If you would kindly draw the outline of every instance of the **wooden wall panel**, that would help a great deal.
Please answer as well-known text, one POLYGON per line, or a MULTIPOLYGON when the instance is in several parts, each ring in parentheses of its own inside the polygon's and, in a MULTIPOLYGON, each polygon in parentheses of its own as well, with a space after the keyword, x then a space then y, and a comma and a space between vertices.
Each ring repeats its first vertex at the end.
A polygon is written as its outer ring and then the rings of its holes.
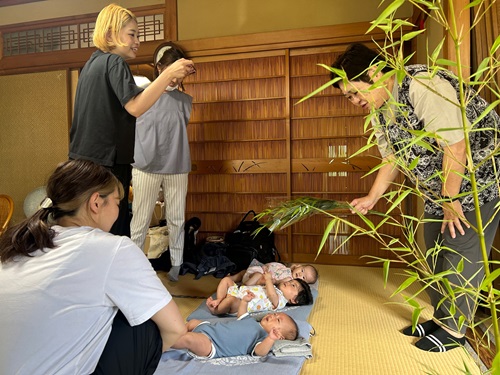
MULTIPOLYGON (((258 212, 281 201, 302 196, 312 196, 348 202, 367 193, 373 182, 374 176, 365 176, 368 171, 380 161, 378 151, 373 148, 352 159, 346 159, 366 144, 365 113, 350 103, 336 90, 329 88, 300 104, 296 104, 298 100, 329 80, 329 72, 317 64, 323 63, 329 65, 345 47, 343 43, 316 47, 299 45, 295 48, 260 50, 256 52, 225 54, 219 49, 212 55, 203 51, 194 53, 197 73, 185 80, 186 91, 193 96, 193 111, 188 128, 193 166, 189 179, 186 217, 197 216, 203 221, 199 234, 200 241, 210 235, 222 235, 234 229, 247 211, 252 209, 258 212)), ((276 243, 283 261, 314 262, 323 233, 331 218, 322 215, 316 216, 275 233, 276 243)), ((317 259, 318 262, 337 264, 366 264, 364 255, 382 256, 383 252, 375 241, 366 237, 357 237, 342 245, 351 230, 346 226, 339 236, 329 236, 326 247, 317 259)), ((366 225, 356 216, 345 210, 336 213, 360 225, 366 225)), ((399 235, 397 228, 387 227, 380 232, 399 235)), ((377 221, 378 217, 370 215, 370 220, 377 221)), ((384 210, 381 201, 376 208, 384 210)))
POLYGON ((248 139, 257 140, 282 140, 286 138, 285 125, 285 119, 276 119, 272 120, 263 120, 257 121, 253 120, 239 121, 203 122, 195 123, 191 121, 188 130, 189 140, 193 140, 190 144, 194 144, 198 142, 219 141, 223 140, 228 141, 244 141, 248 139))
POLYGON ((295 140, 299 139, 320 138, 328 138, 333 136, 358 137, 362 137, 364 134, 364 118, 361 116, 345 116, 341 117, 332 117, 312 118, 294 119, 293 122, 291 137, 295 140))

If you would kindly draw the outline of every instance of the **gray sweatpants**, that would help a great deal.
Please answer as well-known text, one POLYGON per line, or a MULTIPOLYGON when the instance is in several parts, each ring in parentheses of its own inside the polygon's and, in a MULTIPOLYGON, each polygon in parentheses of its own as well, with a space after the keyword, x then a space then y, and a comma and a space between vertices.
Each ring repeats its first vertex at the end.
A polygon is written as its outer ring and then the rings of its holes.
MULTIPOLYGON (((452 239, 447 229, 442 236, 440 232, 442 222, 425 223, 424 230, 425 245, 427 249, 435 248, 437 242, 442 247, 437 256, 429 256, 427 260, 430 267, 434 274, 449 270, 456 270, 459 263, 463 258, 463 271, 458 275, 456 271, 446 277, 454 289, 458 286, 477 288, 484 277, 484 271, 479 236, 473 228, 477 226, 477 222, 474 211, 464 214, 471 224, 471 228, 465 228, 465 236, 457 232, 456 239, 452 239)), ((468 322, 476 307, 477 301, 473 295, 466 295, 457 291, 455 297, 456 313, 450 313, 451 304, 448 298, 442 301, 443 295, 430 286, 427 290, 434 308, 434 317, 453 330, 465 334, 467 324, 458 329, 459 318, 462 314, 468 322)), ((498 226, 500 216, 498 212, 491 223, 485 228, 484 233, 486 248, 489 255, 498 226)), ((499 201, 499 197, 491 202, 483 205, 480 210, 483 226, 495 215, 495 206, 499 201)), ((440 216, 425 214, 425 219, 432 219, 443 220, 440 216)))

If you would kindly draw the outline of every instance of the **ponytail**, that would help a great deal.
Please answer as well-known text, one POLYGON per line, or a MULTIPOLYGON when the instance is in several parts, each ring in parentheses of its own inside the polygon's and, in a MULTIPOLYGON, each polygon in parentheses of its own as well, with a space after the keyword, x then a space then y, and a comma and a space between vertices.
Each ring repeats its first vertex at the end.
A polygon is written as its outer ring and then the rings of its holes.
POLYGON ((60 164, 49 178, 46 190, 48 195, 41 204, 41 208, 29 218, 5 231, 0 238, 0 262, 5 263, 12 260, 18 255, 32 257, 35 251, 55 248, 54 239, 56 234, 51 225, 64 217, 75 217, 79 211, 89 200, 92 194, 98 192, 103 198, 117 189, 121 200, 124 194, 123 187, 116 177, 106 168, 88 160, 70 160, 60 164))
POLYGON ((55 248, 53 240, 55 236, 55 232, 50 226, 48 222, 51 209, 45 208, 41 208, 33 215, 19 224, 11 227, 4 232, 0 238, 0 262, 5 263, 13 259, 16 255, 31 256, 31 253, 44 248, 55 248))

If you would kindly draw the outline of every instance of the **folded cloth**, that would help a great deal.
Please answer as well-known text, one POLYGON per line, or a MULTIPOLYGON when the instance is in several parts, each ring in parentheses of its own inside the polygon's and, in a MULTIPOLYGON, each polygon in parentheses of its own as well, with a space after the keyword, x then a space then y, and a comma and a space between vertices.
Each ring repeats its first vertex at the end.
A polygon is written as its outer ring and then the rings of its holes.
POLYGON ((306 357, 307 359, 312 358, 312 345, 304 338, 300 337, 295 340, 277 340, 274 344, 272 350, 273 354, 277 357, 292 356, 306 357))

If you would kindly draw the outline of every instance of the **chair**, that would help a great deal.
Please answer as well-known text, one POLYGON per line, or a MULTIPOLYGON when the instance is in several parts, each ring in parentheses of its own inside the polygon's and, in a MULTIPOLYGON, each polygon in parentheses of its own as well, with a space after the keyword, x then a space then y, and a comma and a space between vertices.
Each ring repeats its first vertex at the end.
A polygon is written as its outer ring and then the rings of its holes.
POLYGON ((11 197, 7 195, 1 195, 0 193, 0 235, 4 232, 8 225, 11 219, 14 209, 14 205, 13 201, 11 197))

